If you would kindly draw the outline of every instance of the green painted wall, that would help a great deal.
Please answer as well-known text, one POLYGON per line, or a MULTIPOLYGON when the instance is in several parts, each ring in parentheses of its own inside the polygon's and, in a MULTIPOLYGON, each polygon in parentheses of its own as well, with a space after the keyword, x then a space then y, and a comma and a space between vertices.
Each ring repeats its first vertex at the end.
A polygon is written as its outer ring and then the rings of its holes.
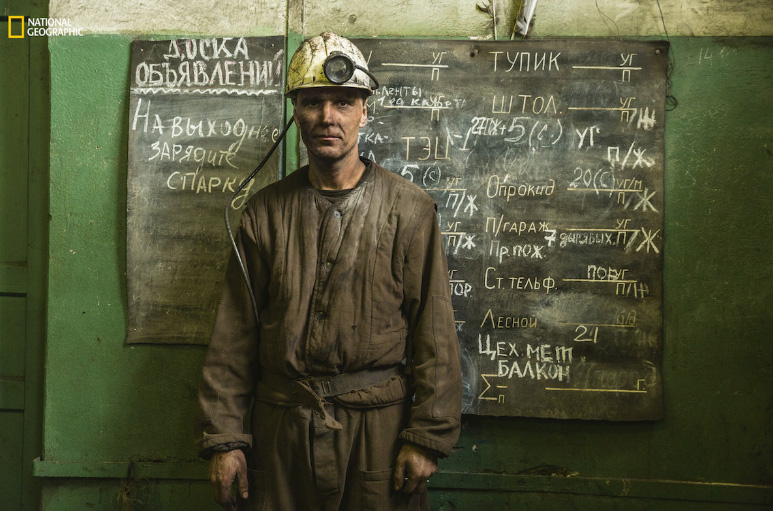
MULTIPOLYGON (((0 24, 0 507, 3 511, 32 510, 39 508, 40 480, 33 476, 33 459, 41 454, 43 354, 45 330, 48 188, 48 54, 46 38, 8 38, 9 24, 5 18, 0 24)), ((47 5, 25 0, 5 0, 2 15, 46 16, 47 5)), ((19 34, 21 23, 15 20, 12 29, 14 36, 19 34)))
POLYGON ((48 363, 45 423, 45 459, 103 461, 176 457, 190 448, 191 436, 189 422, 196 383, 187 375, 200 360, 201 350, 185 348, 125 346, 126 325, 125 242, 128 55, 128 38, 78 37, 51 40, 52 72, 51 201, 48 363))
MULTIPOLYGON (((773 346, 770 342, 771 256, 773 169, 772 80, 773 38, 710 38, 672 37, 674 61, 673 92, 680 104, 666 119, 665 339, 664 344, 665 420, 651 423, 620 423, 467 417, 458 450, 433 479, 433 509, 629 509, 702 510, 769 509, 773 502, 773 346), (547 463, 579 473, 571 478, 518 473, 547 463)), ((42 508, 47 511, 95 509, 214 510, 203 464, 195 461, 192 440, 193 404, 203 347, 126 346, 125 252, 129 37, 110 35, 51 39, 51 192, 50 269, 43 456, 35 470, 44 482, 42 508)))

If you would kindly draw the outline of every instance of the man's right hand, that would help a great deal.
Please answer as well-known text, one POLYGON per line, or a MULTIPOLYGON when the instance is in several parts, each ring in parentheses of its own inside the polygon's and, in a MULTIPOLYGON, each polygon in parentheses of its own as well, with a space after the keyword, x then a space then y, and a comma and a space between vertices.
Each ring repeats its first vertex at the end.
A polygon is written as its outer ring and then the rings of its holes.
POLYGON ((233 483, 237 482, 239 495, 246 500, 248 496, 248 483, 246 458, 243 451, 239 449, 217 453, 211 457, 209 468, 209 475, 216 502, 227 511, 237 511, 237 501, 231 490, 233 483))

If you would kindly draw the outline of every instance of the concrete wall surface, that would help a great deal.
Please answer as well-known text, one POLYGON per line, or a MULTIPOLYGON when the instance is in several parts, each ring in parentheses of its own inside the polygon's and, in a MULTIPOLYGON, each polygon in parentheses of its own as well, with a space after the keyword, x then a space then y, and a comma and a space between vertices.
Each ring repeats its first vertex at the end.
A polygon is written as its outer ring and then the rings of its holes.
MULTIPOLYGON (((418 0, 388 1, 375 4, 358 0, 270 0, 215 2, 204 0, 181 2, 174 0, 122 0, 118 1, 52 0, 49 5, 51 17, 71 18, 88 33, 101 34, 127 33, 132 34, 241 35, 262 35, 262 31, 284 32, 289 12, 300 17, 300 32, 310 35, 329 30, 344 34, 383 36, 494 37, 490 15, 477 8, 477 4, 492 5, 489 0, 418 0)), ((773 35, 773 5, 765 0, 730 1, 726 0, 584 0, 573 2, 542 0, 536 6, 533 37, 566 36, 587 36, 600 37, 669 35, 674 36, 756 36, 773 35)), ((508 38, 511 33, 518 1, 498 1, 494 2, 498 38, 508 38)))

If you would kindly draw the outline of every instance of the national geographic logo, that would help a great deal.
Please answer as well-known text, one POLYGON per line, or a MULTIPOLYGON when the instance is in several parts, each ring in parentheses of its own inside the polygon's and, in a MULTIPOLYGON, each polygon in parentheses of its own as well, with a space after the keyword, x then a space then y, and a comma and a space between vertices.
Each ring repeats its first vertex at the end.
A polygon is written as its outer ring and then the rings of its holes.
POLYGON ((69 18, 31 18, 24 16, 3 16, 2 21, 8 21, 8 39, 18 39, 26 37, 77 36, 82 36, 81 27, 73 27, 69 18))
POLYGON ((25 16, 8 16, 8 38, 24 38, 25 16))

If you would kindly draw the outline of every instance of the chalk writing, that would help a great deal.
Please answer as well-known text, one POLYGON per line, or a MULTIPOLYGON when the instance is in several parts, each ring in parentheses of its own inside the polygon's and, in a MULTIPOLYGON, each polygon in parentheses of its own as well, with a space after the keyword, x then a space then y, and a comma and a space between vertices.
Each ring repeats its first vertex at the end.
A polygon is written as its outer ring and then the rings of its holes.
POLYGON ((424 161, 432 158, 434 160, 449 160, 448 154, 451 143, 448 136, 444 137, 437 136, 433 137, 429 137, 425 136, 419 137, 416 143, 417 137, 410 136, 404 136, 400 138, 405 141, 405 160, 411 160, 411 148, 414 147, 414 156, 417 160, 424 161), (418 157, 415 149, 418 144, 418 157))
POLYGON ((435 202, 442 241, 448 257, 450 289, 464 361, 465 406, 468 413, 551 417, 654 418, 661 412, 658 361, 642 360, 642 353, 659 355, 663 237, 663 125, 667 47, 662 42, 522 42, 515 51, 511 43, 476 41, 395 41, 361 39, 371 66, 378 73, 381 86, 368 100, 369 120, 359 139, 362 154, 378 154, 386 167, 424 189, 435 202))
POLYGON ((560 71, 558 59, 562 52, 543 52, 536 53, 524 52, 515 52, 511 55, 510 51, 493 51, 489 54, 493 55, 493 71, 497 72, 499 63, 499 71, 508 73, 514 71, 517 63, 518 67, 517 72, 542 71, 560 71), (502 66, 501 60, 505 60, 508 63, 502 66), (503 54, 506 59, 500 59, 503 54))
POLYGON ((494 329, 532 328, 536 328, 538 325, 538 321, 536 317, 532 315, 525 315, 516 317, 499 315, 495 316, 491 309, 488 309, 479 327, 490 326, 494 329))
POLYGON ((500 240, 492 240, 490 243, 489 255, 495 256, 500 264, 507 258, 520 258, 543 259, 544 257, 543 250, 546 246, 535 244, 525 244, 509 246, 500 245, 500 240))
POLYGON ((277 87, 281 85, 283 73, 283 50, 277 51, 271 60, 251 60, 246 38, 226 38, 174 40, 170 41, 167 53, 163 55, 164 62, 153 62, 157 55, 148 52, 148 59, 134 63, 133 91, 147 93, 153 88, 159 87, 169 89, 196 86, 213 86, 229 88, 246 88, 277 87))
POLYGON ((538 277, 512 276, 501 277, 497 276, 497 268, 493 267, 487 267, 484 276, 484 286, 488 289, 504 289, 534 291, 541 291, 548 293, 555 288, 555 279, 549 276, 542 278, 538 277))
POLYGON ((500 184, 500 177, 495 174, 488 179, 488 185, 486 189, 486 194, 488 198, 504 198, 507 203, 514 197, 526 197, 549 196, 553 194, 555 190, 555 179, 550 179, 547 183, 539 184, 524 183, 504 184, 500 184))
MULTIPOLYGON (((223 227, 223 209, 257 161, 279 137, 283 115, 284 45, 282 38, 227 37, 132 42, 130 98, 128 121, 127 229, 128 342, 206 344, 209 340, 229 245, 223 227)), ((265 172, 246 185, 229 203, 233 219, 255 191, 276 178, 276 155, 268 162, 265 172)))
POLYGON ((492 232, 496 238, 501 233, 514 233, 519 236, 530 233, 547 232, 552 233, 555 231, 549 228, 549 223, 540 221, 536 222, 517 221, 505 220, 505 215, 503 214, 498 217, 487 217, 485 225, 485 233, 492 232))

